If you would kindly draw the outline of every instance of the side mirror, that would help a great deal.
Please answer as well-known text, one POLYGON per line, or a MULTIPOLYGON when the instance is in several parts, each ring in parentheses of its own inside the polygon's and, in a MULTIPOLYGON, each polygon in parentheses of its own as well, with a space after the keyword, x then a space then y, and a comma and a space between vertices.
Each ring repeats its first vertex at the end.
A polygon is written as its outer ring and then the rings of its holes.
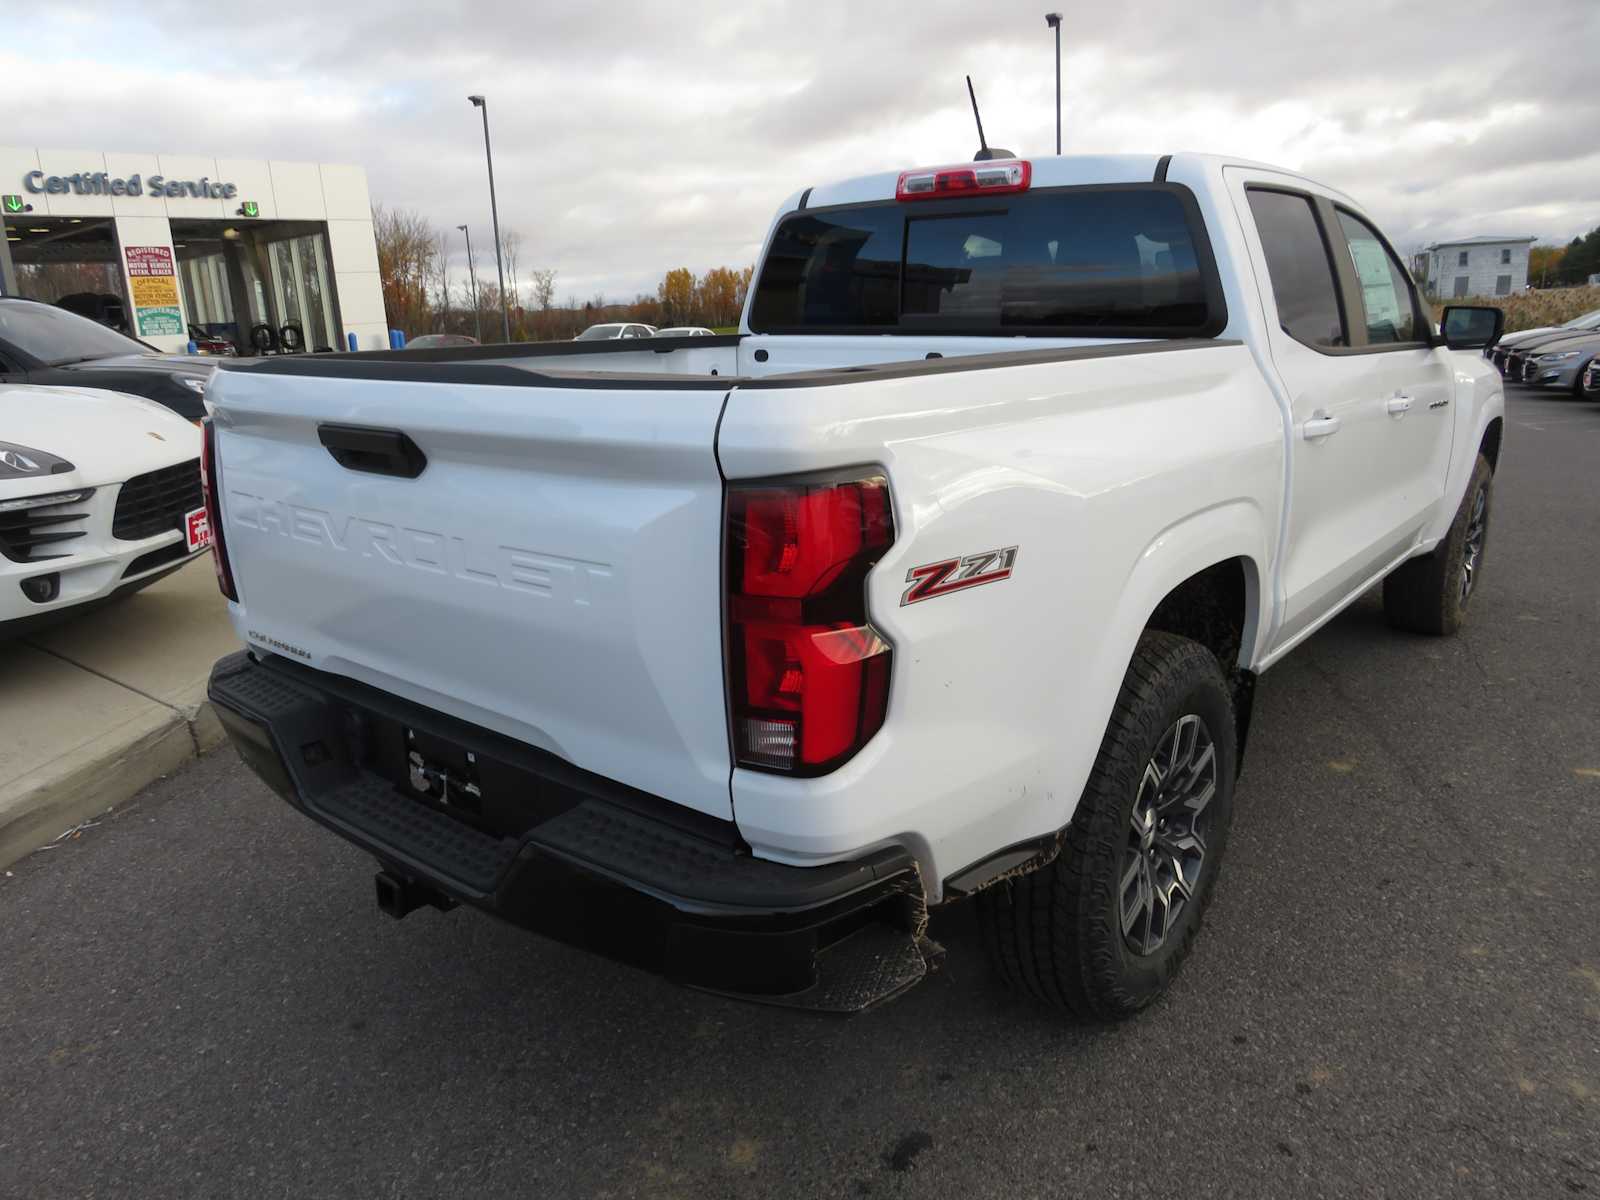
POLYGON ((1441 332, 1445 345, 1452 349, 1480 349, 1495 345, 1503 332, 1505 317, 1503 310, 1492 306, 1446 306, 1441 319, 1441 332))

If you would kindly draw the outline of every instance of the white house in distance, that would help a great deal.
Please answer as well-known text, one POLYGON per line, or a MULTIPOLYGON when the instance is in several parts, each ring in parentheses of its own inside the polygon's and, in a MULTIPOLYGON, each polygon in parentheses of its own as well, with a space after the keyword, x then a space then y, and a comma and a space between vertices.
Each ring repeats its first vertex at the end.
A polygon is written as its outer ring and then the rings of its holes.
POLYGON ((1439 298, 1460 298, 1472 296, 1505 296, 1523 290, 1527 287, 1530 251, 1537 237, 1476 236, 1457 240, 1439 242, 1426 247, 1428 289, 1439 298))

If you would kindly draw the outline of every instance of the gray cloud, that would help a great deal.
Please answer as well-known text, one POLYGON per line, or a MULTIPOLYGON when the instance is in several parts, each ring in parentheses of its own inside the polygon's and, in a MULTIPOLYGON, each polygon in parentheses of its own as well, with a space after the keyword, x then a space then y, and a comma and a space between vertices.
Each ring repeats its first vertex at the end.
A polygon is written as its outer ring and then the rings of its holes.
MULTIPOLYGON (((494 0, 419 5, 356 0, 273 9, 271 30, 197 38, 194 4, 157 0, 109 5, 57 0, 14 31, 0 64, 9 86, 4 142, 363 162, 378 201, 421 211, 444 228, 468 221, 486 248, 488 216, 480 131, 467 92, 489 95, 503 224, 523 234, 525 264, 558 268, 562 295, 624 297, 652 286, 665 269, 751 262, 777 203, 792 191, 836 176, 968 157, 975 143, 961 75, 975 75, 991 141, 1036 155, 1052 147, 1052 49, 1041 6, 944 0, 898 5, 822 0, 699 8, 622 0, 607 4, 494 0)), ((1600 105, 1590 79, 1600 8, 1593 0, 1460 0, 1450 5, 1151 0, 1066 15, 1067 151, 1227 151, 1303 169, 1357 196, 1403 245, 1460 233, 1525 231, 1561 241, 1600 222, 1600 105)))

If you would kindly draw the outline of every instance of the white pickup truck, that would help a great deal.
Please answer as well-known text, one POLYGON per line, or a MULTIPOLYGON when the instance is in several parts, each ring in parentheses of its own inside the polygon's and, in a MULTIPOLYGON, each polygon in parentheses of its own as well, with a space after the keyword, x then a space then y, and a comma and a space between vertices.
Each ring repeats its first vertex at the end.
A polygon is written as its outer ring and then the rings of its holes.
POLYGON ((1476 590, 1504 421, 1500 379, 1480 354, 1501 332, 1497 309, 1447 308, 1440 333, 1393 249, 1350 197, 1296 174, 1239 160, 1183 154, 989 161, 860 177, 795 193, 775 217, 737 336, 280 358, 218 373, 204 459, 219 578, 246 650, 217 664, 209 692, 240 753, 290 804, 376 856, 378 903, 392 915, 464 902, 698 987, 817 1010, 857 1010, 914 984, 938 949, 926 934, 929 907, 973 897, 996 967, 1011 985, 1084 1016, 1124 1016, 1160 995, 1191 945, 1221 862, 1256 677, 1375 583, 1399 629, 1453 633, 1476 590))

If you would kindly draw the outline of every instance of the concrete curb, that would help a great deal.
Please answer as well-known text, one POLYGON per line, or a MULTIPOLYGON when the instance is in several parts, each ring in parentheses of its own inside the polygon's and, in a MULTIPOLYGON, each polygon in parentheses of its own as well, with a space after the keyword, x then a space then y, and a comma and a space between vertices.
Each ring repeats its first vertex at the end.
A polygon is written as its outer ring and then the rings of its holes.
POLYGON ((124 803, 147 785, 220 744, 226 736, 202 688, 191 703, 163 704, 159 713, 139 717, 15 781, 0 802, 0 869, 5 867, 55 839, 78 824, 124 803))

